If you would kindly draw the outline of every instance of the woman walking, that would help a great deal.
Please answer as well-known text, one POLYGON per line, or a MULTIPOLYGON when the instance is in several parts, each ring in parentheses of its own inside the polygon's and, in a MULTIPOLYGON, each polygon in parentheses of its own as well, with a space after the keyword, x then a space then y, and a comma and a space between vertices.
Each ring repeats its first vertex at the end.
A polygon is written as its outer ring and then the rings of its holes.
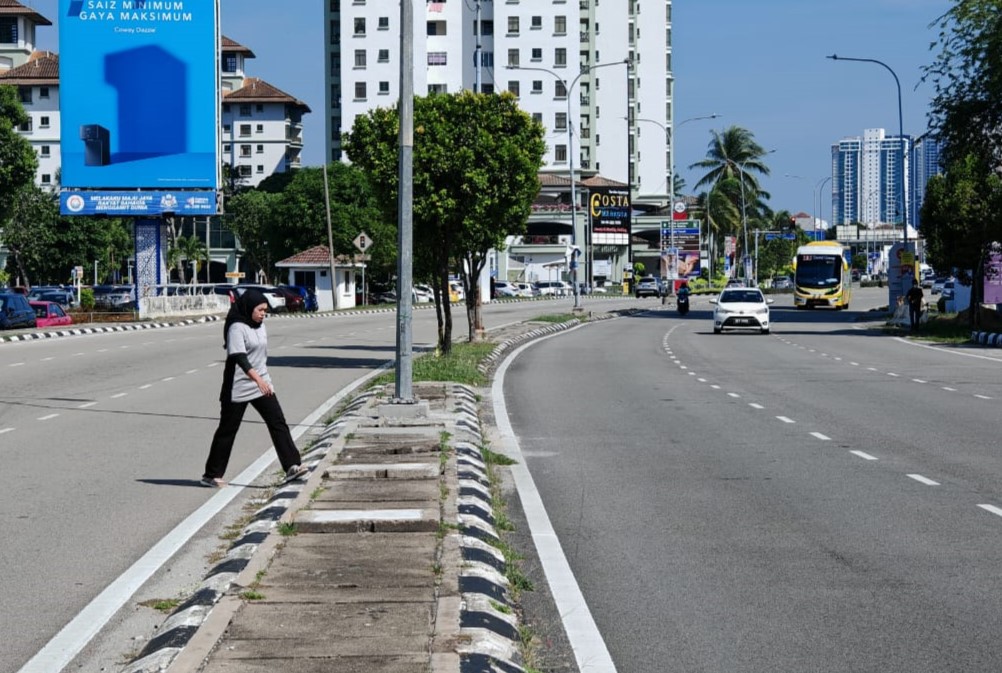
POLYGON ((286 478, 286 482, 301 478, 309 471, 300 464, 300 457, 272 384, 267 368, 267 334, 263 323, 269 305, 266 298, 259 290, 247 289, 233 303, 224 323, 224 344, 227 354, 220 397, 221 408, 219 424, 214 435, 201 484, 208 487, 221 487, 226 485, 222 479, 228 463, 234 442, 248 404, 253 405, 266 424, 286 478))

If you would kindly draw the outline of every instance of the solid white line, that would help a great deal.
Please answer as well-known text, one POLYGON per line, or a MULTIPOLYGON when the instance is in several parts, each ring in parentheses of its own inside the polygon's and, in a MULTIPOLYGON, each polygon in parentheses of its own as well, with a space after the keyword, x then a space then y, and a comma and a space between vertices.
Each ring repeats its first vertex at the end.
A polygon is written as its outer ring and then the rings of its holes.
POLYGON ((579 668, 582 673, 616 673, 616 668, 578 585, 547 514, 508 418, 503 388, 505 374, 510 363, 525 349, 553 337, 544 337, 514 349, 498 368, 491 390, 495 419, 500 436, 500 449, 515 460, 511 470, 536 548, 579 668))
POLYGON ((58 416, 60 415, 57 413, 53 413, 37 418, 38 421, 42 421, 49 420, 58 416))
POLYGON ((918 474, 907 474, 907 476, 917 481, 926 485, 935 486, 941 485, 937 482, 923 476, 918 474))
POLYGON ((756 409, 760 410, 764 409, 764 406, 760 404, 756 403, 749 403, 749 406, 756 409))
POLYGON ((777 419, 785 423, 789 424, 793 424, 796 422, 795 421, 787 417, 783 416, 776 416, 777 419))
POLYGON ((851 453, 857 456, 866 460, 874 461, 879 460, 873 456, 862 451, 854 450, 849 453, 851 453))
POLYGON ((123 397, 127 395, 127 393, 122 392, 124 393, 119 393, 111 396, 111 399, 115 399, 123 397))
POLYGON ((730 392, 727 395, 733 398, 740 398, 740 395, 736 393, 730 392))
POLYGON ((974 394, 974 397, 981 399, 988 400, 992 399, 991 397, 979 394, 974 394))
POLYGON ((825 435, 819 432, 811 432, 808 434, 810 434, 816 438, 823 441, 830 441, 830 437, 828 437, 825 435))
MULTIPOLYGON (((109 585, 35 655, 17 673, 58 673, 88 644, 116 613, 154 573, 158 571, 171 557, 217 514, 242 492, 243 488, 231 486, 218 490, 215 495, 172 530, 118 578, 109 585)), ((380 375, 394 363, 389 362, 351 383, 325 402, 291 430, 295 440, 317 423, 347 396, 376 376, 380 375)), ((264 454, 232 480, 237 483, 251 483, 277 459, 272 446, 264 454)))
POLYGON ((1002 509, 992 505, 986 504, 979 504, 978 507, 997 515, 1002 516, 1002 509))

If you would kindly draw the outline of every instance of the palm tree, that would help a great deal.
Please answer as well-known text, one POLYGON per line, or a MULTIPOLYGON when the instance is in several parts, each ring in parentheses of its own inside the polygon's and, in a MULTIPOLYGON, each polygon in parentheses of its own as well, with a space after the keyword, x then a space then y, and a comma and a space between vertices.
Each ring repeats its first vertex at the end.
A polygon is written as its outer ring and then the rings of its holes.
POLYGON ((180 260, 185 260, 194 263, 193 277, 192 281, 196 282, 198 272, 200 267, 199 262, 203 260, 207 260, 208 253, 205 244, 195 236, 189 237, 178 237, 176 244, 178 267, 181 284, 184 284, 184 266, 180 260))
POLYGON ((720 132, 711 131, 713 138, 709 144, 706 158, 691 165, 690 168, 705 168, 710 170, 695 184, 696 188, 708 185, 715 185, 728 178, 737 178, 744 181, 745 190, 752 190, 757 193, 761 190, 752 172, 769 175, 769 169, 761 160, 767 153, 754 139, 753 134, 746 129, 736 126, 732 126, 720 132))

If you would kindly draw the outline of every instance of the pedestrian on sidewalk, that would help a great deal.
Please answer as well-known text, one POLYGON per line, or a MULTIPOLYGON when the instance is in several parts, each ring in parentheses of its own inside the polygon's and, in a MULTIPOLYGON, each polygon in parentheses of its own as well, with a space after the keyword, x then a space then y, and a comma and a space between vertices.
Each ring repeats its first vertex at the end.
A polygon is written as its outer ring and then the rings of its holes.
POLYGON ((267 336, 264 320, 269 305, 264 294, 255 289, 246 289, 232 304, 224 325, 224 347, 227 353, 220 397, 221 408, 219 423, 212 441, 201 484, 210 487, 226 486, 223 480, 234 442, 248 404, 255 408, 266 424, 287 481, 302 478, 309 471, 300 464, 300 455, 293 439, 267 370, 267 336))
POLYGON ((917 279, 912 282, 912 286, 908 291, 906 297, 909 307, 909 311, 910 327, 911 331, 916 331, 919 326, 922 311, 924 296, 923 291, 917 279))

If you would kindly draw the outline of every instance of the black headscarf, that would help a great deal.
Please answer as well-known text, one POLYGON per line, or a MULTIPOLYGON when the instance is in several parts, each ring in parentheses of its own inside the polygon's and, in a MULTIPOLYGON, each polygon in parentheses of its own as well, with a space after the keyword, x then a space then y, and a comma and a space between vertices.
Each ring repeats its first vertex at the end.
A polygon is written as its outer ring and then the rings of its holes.
POLYGON ((253 320, 253 310, 262 303, 268 304, 267 299, 260 290, 249 288, 239 295, 231 305, 224 324, 224 349, 228 347, 227 339, 230 326, 236 323, 242 323, 257 330, 263 323, 253 320))

